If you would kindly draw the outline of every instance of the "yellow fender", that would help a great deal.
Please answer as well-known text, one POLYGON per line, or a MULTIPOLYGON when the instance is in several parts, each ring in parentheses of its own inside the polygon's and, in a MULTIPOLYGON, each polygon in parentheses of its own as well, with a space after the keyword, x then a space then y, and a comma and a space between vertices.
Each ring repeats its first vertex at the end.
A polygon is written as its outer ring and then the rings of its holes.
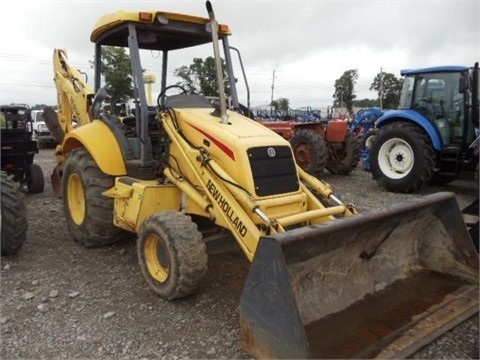
POLYGON ((81 147, 85 147, 92 156, 99 167, 105 174, 116 176, 126 175, 127 173, 123 154, 118 142, 110 128, 105 124, 97 119, 92 122, 79 127, 66 135, 63 143, 62 150, 64 155, 76 148, 81 147))

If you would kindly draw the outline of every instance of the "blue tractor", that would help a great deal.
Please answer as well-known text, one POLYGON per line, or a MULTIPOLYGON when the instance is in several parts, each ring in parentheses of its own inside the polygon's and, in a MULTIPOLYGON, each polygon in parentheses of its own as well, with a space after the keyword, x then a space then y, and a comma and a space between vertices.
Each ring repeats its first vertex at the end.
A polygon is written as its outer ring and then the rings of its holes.
POLYGON ((350 125, 350 132, 357 136, 361 145, 361 149, 362 151, 361 155, 362 163, 363 170, 370 171, 369 160, 369 154, 372 141, 376 134, 375 128, 375 124, 376 120, 384 114, 383 110, 376 108, 368 108, 359 110, 355 117, 350 125))
POLYGON ((368 134, 375 124, 375 121, 384 114, 384 111, 377 108, 368 108, 359 110, 355 117, 350 125, 350 131, 360 138, 368 134))
POLYGON ((479 77, 478 62, 473 67, 459 66, 445 66, 401 71, 404 81, 398 110, 386 111, 376 122, 376 134, 369 153, 369 163, 373 178, 389 191, 409 193, 416 192, 426 184, 445 184, 457 178, 462 171, 470 171, 478 172, 479 100, 479 77))

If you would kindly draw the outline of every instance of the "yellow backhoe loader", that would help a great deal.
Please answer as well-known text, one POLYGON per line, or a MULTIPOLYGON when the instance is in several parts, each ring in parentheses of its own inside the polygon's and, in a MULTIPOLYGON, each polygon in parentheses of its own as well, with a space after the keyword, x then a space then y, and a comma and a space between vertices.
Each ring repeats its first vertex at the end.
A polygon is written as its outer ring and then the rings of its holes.
POLYGON ((309 175, 296 165, 289 143, 265 127, 240 114, 229 41, 230 27, 216 22, 211 3, 206 2, 208 18, 160 11, 120 12, 104 16, 97 23, 91 35, 95 48, 95 82, 93 90, 79 71, 69 65, 66 50, 54 50, 54 68, 58 97, 58 115, 47 111, 49 126, 57 128, 60 144, 56 150, 58 165, 54 172, 55 186, 62 195, 68 228, 76 241, 90 248, 115 242, 127 233, 137 233, 140 268, 153 291, 163 298, 172 300, 190 295, 199 287, 207 269, 207 246, 212 239, 234 239, 251 263, 239 308, 242 347, 254 357, 293 358, 404 357, 478 311, 478 258, 453 195, 449 193, 440 193, 381 212, 362 215, 334 195, 329 185, 309 175), (216 105, 203 96, 188 93, 179 85, 167 86, 169 53, 196 46, 212 47, 216 64, 217 84, 228 84, 231 97, 227 103, 224 87, 219 85, 216 105), (100 65, 104 46, 125 47, 129 52, 135 95, 135 114, 121 119, 100 111, 107 94, 101 86, 100 65), (157 106, 148 106, 142 62, 153 51, 159 51, 162 69, 157 106), (223 56, 226 65, 224 78, 221 62, 223 56))

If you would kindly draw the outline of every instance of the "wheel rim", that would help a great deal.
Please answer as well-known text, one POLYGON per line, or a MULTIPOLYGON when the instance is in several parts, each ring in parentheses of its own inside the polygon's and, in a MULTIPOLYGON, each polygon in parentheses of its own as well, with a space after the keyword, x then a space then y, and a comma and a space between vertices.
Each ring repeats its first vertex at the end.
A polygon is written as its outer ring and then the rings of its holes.
POLYGON ((147 236, 144 247, 145 259, 149 274, 158 282, 163 283, 167 280, 170 273, 170 258, 166 247, 163 241, 157 234, 151 234, 147 236))
POLYGON ((392 138, 383 144, 380 149, 378 157, 379 166, 383 174, 393 179, 400 179, 408 175, 412 169, 414 164, 414 154, 410 145, 402 139, 398 138, 392 138))
POLYGON ((85 198, 85 194, 82 182, 80 176, 77 174, 73 174, 69 176, 68 182, 67 197, 70 216, 76 225, 81 225, 85 219, 86 207, 85 198))
POLYGON ((375 137, 375 135, 371 134, 373 135, 368 135, 365 141, 365 148, 367 149, 371 149, 372 143, 375 137))
POLYGON ((312 162, 313 157, 311 148, 308 144, 304 143, 300 143, 295 146, 294 153, 296 162, 299 164, 302 169, 304 169, 309 166, 312 162))

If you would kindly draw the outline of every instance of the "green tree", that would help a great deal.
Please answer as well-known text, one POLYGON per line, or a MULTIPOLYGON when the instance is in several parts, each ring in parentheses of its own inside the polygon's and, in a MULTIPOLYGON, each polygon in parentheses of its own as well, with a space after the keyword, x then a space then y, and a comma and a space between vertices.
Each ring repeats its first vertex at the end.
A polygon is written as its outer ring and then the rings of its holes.
MULTIPOLYGON (((174 70, 174 75, 182 79, 177 84, 185 88, 188 93, 194 93, 205 96, 219 96, 217 84, 215 61, 214 57, 208 57, 204 59, 198 58, 194 58, 192 64, 188 66, 182 66, 174 70)), ((224 81, 224 87, 226 96, 229 96, 231 92, 226 74, 226 68, 224 60, 222 58, 222 66, 224 81)))
POLYGON ((370 90, 374 90, 378 93, 378 98, 382 97, 382 107, 389 109, 396 109, 398 106, 402 88, 403 83, 403 79, 398 79, 394 74, 390 73, 386 73, 380 72, 375 77, 370 87, 370 90), (383 97, 381 96, 383 91, 383 97))
MULTIPOLYGON (((50 105, 42 104, 36 104, 30 107, 31 110, 42 110, 46 107, 50 105)), ((52 107, 56 108, 56 104, 55 106, 52 107)))
POLYGON ((133 84, 131 73, 131 67, 130 56, 126 53, 125 48, 109 46, 102 48, 101 74, 104 75, 105 87, 110 97, 111 109, 114 113, 117 108, 114 104, 121 103, 125 103, 130 99, 134 97, 133 84))
POLYGON ((354 100, 353 102, 353 106, 356 107, 364 108, 377 107, 379 106, 379 101, 376 99, 370 99, 367 98, 359 100, 354 100))
POLYGON ((289 99, 285 98, 278 98, 280 99, 273 100, 270 105, 274 107, 276 111, 288 111, 289 109, 289 99))
POLYGON ((354 88, 357 80, 358 80, 358 69, 351 69, 344 72, 340 78, 336 80, 334 85, 335 91, 333 95, 335 107, 346 107, 350 114, 353 112, 353 102, 356 97, 354 88))

